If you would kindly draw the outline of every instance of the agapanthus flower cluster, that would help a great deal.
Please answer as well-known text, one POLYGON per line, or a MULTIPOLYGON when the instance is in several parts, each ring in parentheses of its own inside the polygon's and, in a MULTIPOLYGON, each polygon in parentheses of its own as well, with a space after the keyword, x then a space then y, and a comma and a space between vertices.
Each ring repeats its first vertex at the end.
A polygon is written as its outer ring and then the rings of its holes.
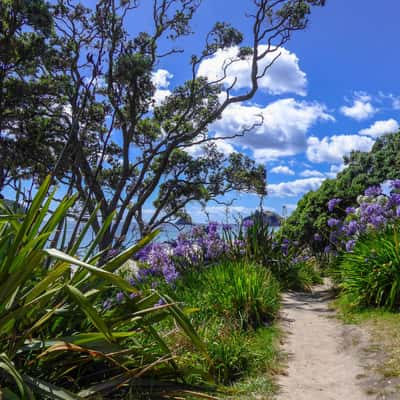
POLYGON ((143 279, 149 276, 163 276, 168 284, 177 280, 178 274, 171 256, 172 255, 170 247, 166 244, 160 244, 156 243, 147 246, 137 253, 137 257, 140 262, 147 264, 148 268, 141 268, 138 273, 138 278, 143 279))
MULTIPOLYGON (((337 248, 342 248, 349 252, 352 251, 360 234, 372 230, 379 230, 384 228, 389 224, 400 221, 400 180, 396 180, 391 183, 391 192, 387 195, 383 194, 381 186, 373 186, 365 190, 364 195, 358 196, 357 201, 359 207, 350 207, 346 208, 346 217, 342 220, 335 218, 330 218, 327 223, 332 229, 330 235, 331 249, 333 244, 337 248)), ((339 204, 338 199, 332 199, 328 205, 328 209, 331 211, 339 204)))
POLYGON ((333 199, 329 200, 328 205, 328 209, 331 213, 335 208, 335 207, 339 205, 342 200, 343 199, 337 198, 331 198, 333 199))
POLYGON ((137 253, 137 260, 146 266, 138 272, 138 279, 142 280, 146 280, 150 277, 160 276, 164 277, 166 282, 170 284, 174 282, 179 275, 178 271, 192 267, 199 267, 211 262, 219 258, 229 250, 227 244, 220 236, 220 227, 218 223, 212 222, 205 226, 195 226, 190 232, 184 233, 178 236, 177 240, 171 243, 153 244, 147 246, 137 253))
POLYGON ((293 258, 292 261, 293 264, 297 264, 306 262, 310 260, 310 256, 308 255, 300 255, 298 256, 293 258))

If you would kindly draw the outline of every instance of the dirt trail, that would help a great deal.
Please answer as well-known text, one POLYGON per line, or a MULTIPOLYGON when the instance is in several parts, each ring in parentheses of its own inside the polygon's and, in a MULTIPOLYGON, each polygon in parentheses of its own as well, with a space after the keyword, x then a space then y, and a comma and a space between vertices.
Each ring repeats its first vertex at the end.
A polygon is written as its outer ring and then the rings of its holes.
POLYGON ((359 380, 365 372, 355 351, 350 344, 351 340, 358 340, 361 332, 349 332, 348 328, 332 317, 334 313, 330 311, 328 305, 331 298, 328 283, 314 288, 313 294, 288 293, 284 295, 282 316, 287 334, 285 341, 284 350, 289 355, 287 375, 280 378, 281 393, 277 396, 279 400, 365 400, 370 397, 361 389, 359 380))

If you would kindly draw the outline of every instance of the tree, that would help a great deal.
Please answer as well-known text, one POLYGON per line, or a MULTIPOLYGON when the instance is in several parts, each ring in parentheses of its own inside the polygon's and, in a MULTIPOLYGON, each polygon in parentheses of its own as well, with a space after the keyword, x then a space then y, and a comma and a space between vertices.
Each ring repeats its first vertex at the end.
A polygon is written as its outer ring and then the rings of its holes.
POLYGON ((51 107, 53 116, 56 110, 52 107, 58 94, 55 83, 46 79, 46 74, 42 71, 49 68, 47 55, 50 50, 49 39, 52 33, 53 25, 52 16, 48 4, 42 0, 3 0, 0 6, 0 182, 0 191, 5 185, 10 184, 22 177, 32 176, 33 172, 37 175, 43 175, 47 166, 55 164, 61 143, 57 146, 54 134, 54 126, 50 128, 50 121, 56 121, 53 117, 51 120, 45 112, 51 107))
MULTIPOLYGON (((258 81, 279 56, 279 49, 290 39, 292 32, 303 29, 307 26, 311 7, 324 5, 325 0, 248 0, 253 36, 248 47, 243 44, 243 34, 227 23, 217 22, 208 34, 201 54, 191 56, 188 64, 189 80, 176 87, 160 104, 155 101, 156 88, 153 82, 153 75, 158 65, 168 57, 182 56, 183 50, 176 47, 177 40, 192 33, 190 22, 201 4, 201 0, 152 0, 152 26, 149 31, 131 35, 127 28, 127 15, 133 16, 141 9, 137 0, 100 0, 93 10, 71 0, 59 0, 53 9, 55 30, 52 40, 51 67, 45 71, 46 79, 57 82, 61 94, 55 104, 57 111, 52 115, 51 130, 63 143, 62 155, 59 149, 53 153, 60 155, 59 163, 46 166, 60 181, 77 190, 83 205, 82 213, 95 210, 96 204, 100 204, 99 214, 92 224, 97 232, 111 213, 115 213, 113 221, 104 238, 102 247, 108 247, 116 237, 114 245, 120 245, 126 238, 134 222, 142 235, 183 212, 186 205, 193 200, 205 202, 216 199, 230 191, 237 190, 266 194, 266 169, 242 154, 224 155, 216 145, 216 138, 209 134, 209 126, 232 104, 250 100, 258 90, 258 81), (197 75, 201 62, 221 50, 234 46, 238 48, 237 56, 225 61, 223 77, 212 82, 197 75), (251 87, 247 90, 238 91, 234 82, 225 83, 230 66, 245 58, 250 63, 251 87), (195 145, 202 146, 202 156, 196 158, 187 150, 195 145), (273 61, 266 67, 260 68, 260 62, 272 53, 273 61), (154 209, 153 213, 145 219, 144 210, 152 202, 154 209)), ((255 126, 246 126, 236 135, 243 135, 255 126)), ((253 125, 263 122, 257 119, 253 125)))
POLYGON ((325 246, 329 244, 329 235, 330 229, 327 224, 328 219, 332 217, 340 219, 345 217, 345 208, 357 205, 357 197, 365 191, 368 187, 380 184, 387 180, 396 179, 400 176, 400 160, 398 155, 400 151, 400 132, 398 133, 384 135, 376 141, 370 152, 353 151, 350 155, 344 159, 346 167, 335 179, 326 179, 318 190, 307 193, 299 202, 295 211, 288 219, 282 229, 283 235, 298 241, 303 245, 309 245, 316 251, 322 251, 325 246), (328 209, 328 201, 333 198, 338 198, 342 200, 332 213, 328 209), (314 234, 320 235, 320 240, 314 241, 314 234))

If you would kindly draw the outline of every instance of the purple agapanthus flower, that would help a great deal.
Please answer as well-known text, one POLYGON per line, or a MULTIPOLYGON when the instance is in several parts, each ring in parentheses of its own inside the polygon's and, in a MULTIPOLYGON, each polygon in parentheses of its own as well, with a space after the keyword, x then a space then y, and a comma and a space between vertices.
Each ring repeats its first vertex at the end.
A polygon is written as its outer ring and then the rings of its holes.
POLYGON ((159 299, 157 303, 156 303, 153 305, 157 307, 160 306, 164 305, 166 304, 164 300, 163 299, 159 299))
POLYGON ((351 252, 353 250, 356 243, 356 241, 354 240, 350 240, 346 242, 345 247, 347 252, 351 252))
POLYGON ((128 280, 129 283, 133 286, 135 286, 137 283, 137 279, 133 277, 130 277, 128 280))
POLYGON ((249 228, 254 225, 254 221, 251 219, 247 219, 243 221, 243 224, 244 228, 248 229, 249 228))
POLYGON ((107 256, 109 258, 113 258, 119 255, 120 254, 120 250, 118 249, 110 249, 109 251, 108 249, 107 256))
POLYGON ((352 214, 354 214, 356 211, 357 210, 353 207, 347 207, 345 211, 347 215, 352 214))
POLYGON ((389 198, 388 206, 400 206, 400 193, 392 193, 389 198))
POLYGON ((338 225, 340 224, 340 220, 339 220, 335 218, 329 218, 327 222, 327 224, 329 227, 333 227, 338 225))
POLYGON ((366 197, 367 196, 370 197, 374 197, 378 196, 382 194, 382 189, 380 185, 375 185, 366 189, 364 193, 366 197))
POLYGON ((315 234, 314 235, 314 240, 317 241, 321 241, 322 239, 321 235, 317 233, 315 234))
POLYGON ((343 200, 339 198, 331 198, 333 199, 329 200, 328 204, 328 208, 329 212, 332 212, 337 205, 343 200))
POLYGON ((208 235, 215 235, 217 233, 219 224, 216 222, 209 222, 208 226, 206 227, 206 231, 208 235))
POLYGON ((116 299, 117 303, 121 303, 123 301, 124 297, 124 296, 123 292, 118 292, 116 295, 116 299))
POLYGON ((397 179, 392 181, 390 186, 392 186, 390 187, 396 190, 400 190, 400 179, 397 179))
POLYGON ((342 229, 345 234, 349 236, 351 236, 357 233, 358 229, 358 226, 357 221, 353 220, 344 225, 342 229))

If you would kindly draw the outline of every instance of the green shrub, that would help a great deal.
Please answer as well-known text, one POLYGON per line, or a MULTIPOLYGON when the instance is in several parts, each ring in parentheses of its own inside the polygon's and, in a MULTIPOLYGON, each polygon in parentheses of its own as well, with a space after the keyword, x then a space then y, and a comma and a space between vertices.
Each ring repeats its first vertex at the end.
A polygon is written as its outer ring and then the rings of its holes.
MULTIPOLYGON (((185 272, 177 282, 174 289, 169 288, 172 297, 183 306, 186 313, 190 315, 191 321, 198 330, 212 360, 214 377, 218 382, 226 384, 235 381, 242 376, 247 374, 252 367, 255 355, 251 348, 252 337, 256 328, 270 326, 278 311, 280 300, 279 285, 274 277, 263 267, 243 261, 227 261, 199 270, 185 272)), ((271 352, 266 350, 266 354, 273 356, 271 352)), ((271 342, 264 345, 271 347, 271 342)))
POLYGON ((274 319, 279 309, 280 297, 278 283, 271 273, 263 267, 243 261, 226 261, 208 268, 201 272, 190 272, 184 275, 181 281, 177 283, 177 289, 176 294, 177 298, 187 304, 198 306, 200 310, 197 316, 200 320, 217 315, 225 318, 243 329, 256 328, 264 323, 274 319))
POLYGON ((322 278, 316 267, 313 262, 309 261, 300 261, 302 262, 292 263, 288 266, 284 279, 282 278, 284 286, 288 289, 300 291, 311 291, 313 286, 317 284, 322 284, 323 282, 322 278))
POLYGON ((400 275, 399 226, 388 226, 384 231, 368 233, 359 238, 352 252, 344 254, 341 259, 336 275, 345 294, 351 298, 355 306, 363 307, 374 306, 383 307, 389 309, 397 309, 400 305, 400 275))

